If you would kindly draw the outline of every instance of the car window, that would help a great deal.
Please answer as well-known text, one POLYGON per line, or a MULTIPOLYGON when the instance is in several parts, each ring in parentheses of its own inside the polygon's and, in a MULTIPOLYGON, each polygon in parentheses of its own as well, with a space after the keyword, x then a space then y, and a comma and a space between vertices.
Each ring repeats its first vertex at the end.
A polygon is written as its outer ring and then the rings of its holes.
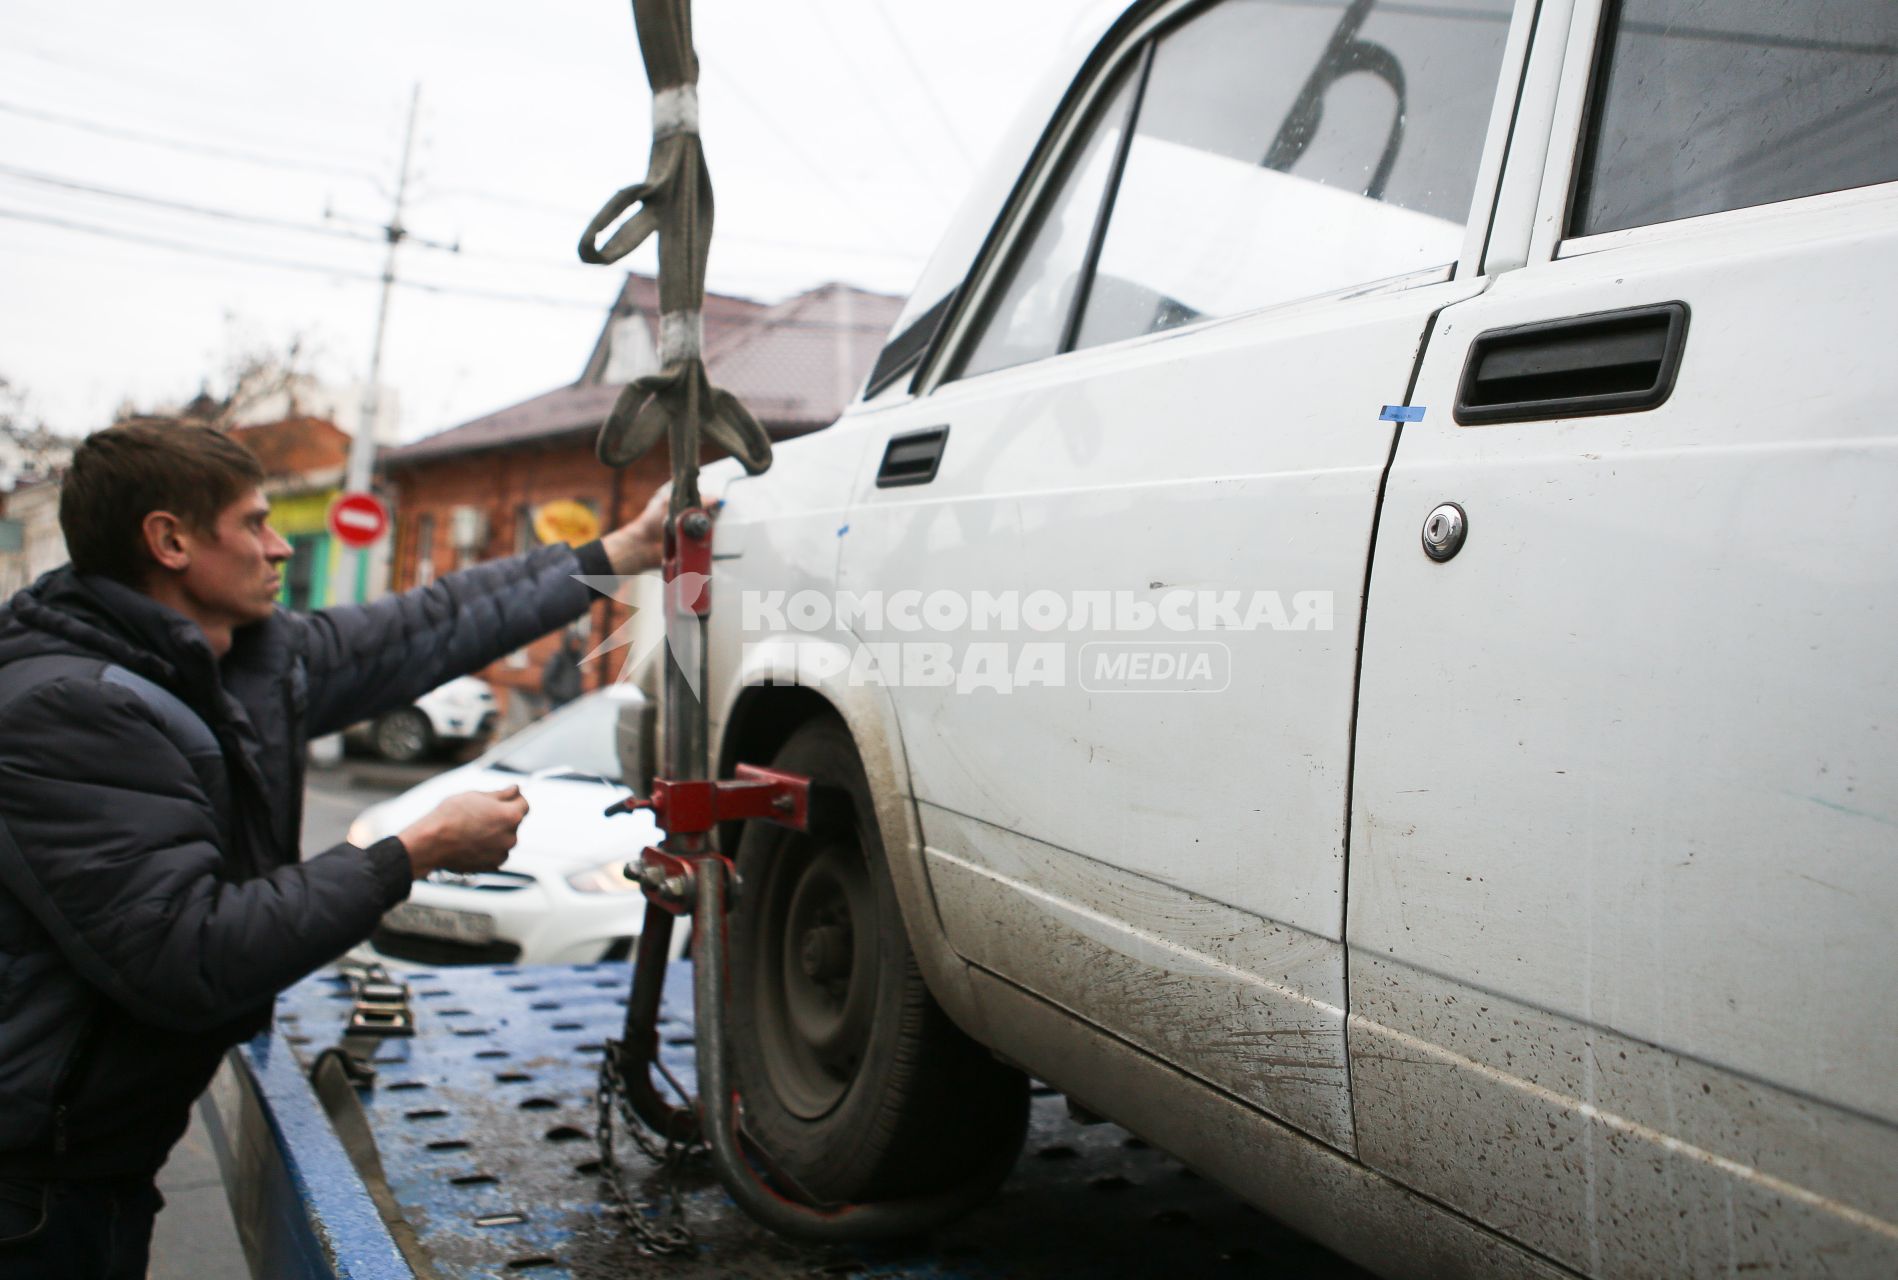
POLYGON ((1606 232, 1898 179, 1898 4, 1890 0, 1621 0, 1607 15, 1592 115, 1569 228, 1574 236, 1606 232))
POLYGON ((1085 347, 1453 263, 1461 246, 1510 16, 1508 3, 1288 3, 1283 0, 1230 0, 1160 39, 1075 346, 1085 347))
POLYGON ((1117 94, 1135 99, 1136 126, 1128 145, 1115 155, 1121 129, 1114 111, 1103 114, 984 322, 963 376, 1054 354, 1454 263, 1461 246, 1513 5, 1498 0, 1224 0, 1154 38, 1150 67, 1117 94))
POLYGON ((1095 112, 1085 142, 1051 199, 1046 201, 1039 226, 1024 250, 1017 251, 1008 287, 989 311, 980 338, 962 366, 963 377, 1042 359, 1062 349, 1102 201, 1133 98, 1134 77, 1123 70, 1119 83, 1095 112))
POLYGON ((492 767, 525 775, 557 768, 618 783, 621 779, 617 740, 619 703, 613 698, 597 694, 581 698, 521 730, 491 751, 486 761, 492 767))

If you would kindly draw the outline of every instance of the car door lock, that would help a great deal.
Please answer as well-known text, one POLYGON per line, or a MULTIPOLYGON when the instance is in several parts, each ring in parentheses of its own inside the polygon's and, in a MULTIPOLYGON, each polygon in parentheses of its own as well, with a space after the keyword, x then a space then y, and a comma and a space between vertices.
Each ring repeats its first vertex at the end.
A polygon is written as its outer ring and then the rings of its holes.
POLYGON ((1453 558, 1463 546, 1468 531, 1468 520, 1464 509, 1456 503, 1443 503, 1435 507, 1426 518, 1422 531, 1422 543, 1425 553, 1434 561, 1442 562, 1453 558))

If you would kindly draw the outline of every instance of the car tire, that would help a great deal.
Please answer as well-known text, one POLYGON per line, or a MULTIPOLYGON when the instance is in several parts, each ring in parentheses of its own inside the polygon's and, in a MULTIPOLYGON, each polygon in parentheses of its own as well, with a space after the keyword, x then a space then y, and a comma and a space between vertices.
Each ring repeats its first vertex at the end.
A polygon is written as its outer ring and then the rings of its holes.
POLYGON ((416 708, 406 708, 385 715, 376 722, 373 734, 376 749, 384 759, 397 763, 413 763, 424 759, 435 747, 433 730, 426 716, 416 708))
POLYGON ((959 1031, 930 996, 908 942, 860 763, 846 729, 826 719, 799 728, 771 764, 814 782, 811 831, 802 833, 760 822, 746 824, 736 851, 740 890, 731 921, 731 1052, 746 1132, 773 1165, 813 1198, 831 1203, 887 1200, 999 1184, 1021 1149, 1027 1126, 1028 1080, 959 1031))

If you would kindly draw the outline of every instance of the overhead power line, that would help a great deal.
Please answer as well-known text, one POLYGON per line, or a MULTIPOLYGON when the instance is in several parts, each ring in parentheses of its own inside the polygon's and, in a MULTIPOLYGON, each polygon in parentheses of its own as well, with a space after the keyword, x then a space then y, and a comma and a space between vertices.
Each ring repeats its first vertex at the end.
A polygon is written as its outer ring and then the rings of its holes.
MULTIPOLYGON (((386 242, 386 231, 260 215, 192 203, 86 182, 59 175, 0 163, 2 178, 243 224, 377 244, 386 242)), ((427 247, 450 250, 468 258, 532 266, 544 269, 576 269, 590 272, 594 269, 576 261, 559 261, 547 257, 496 250, 465 250, 406 233, 404 239, 427 247)), ((807 244, 794 241, 733 235, 724 237, 732 242, 803 252, 845 252, 902 261, 914 261, 918 255, 841 245, 807 244)))
POLYGON ((884 108, 873 87, 873 80, 860 69, 839 37, 821 0, 806 0, 806 7, 823 27, 828 47, 835 52, 848 80, 862 97, 872 116, 881 121, 899 150, 925 186, 934 189, 939 188, 938 178, 928 170, 912 146, 910 138, 897 122, 892 112, 884 108))
MULTIPOLYGON (((88 76, 116 91, 131 91, 144 101, 154 94, 166 94, 175 100, 195 99, 186 110, 199 110, 213 103, 221 114, 228 112, 231 101, 245 95, 241 84, 226 74, 181 73, 159 66, 76 55, 70 52, 18 45, 0 49, 0 55, 32 60, 88 76)), ((361 148, 340 147, 331 142, 316 142, 304 137, 286 138, 281 128, 272 128, 275 122, 296 122, 290 127, 303 127, 305 122, 272 103, 246 100, 241 137, 230 131, 230 121, 223 121, 218 133, 238 144, 274 148, 291 141, 296 154, 343 164, 353 161, 361 148), (259 137, 256 131, 261 127, 272 136, 259 137)), ((322 117, 326 131, 336 128, 338 103, 328 103, 322 117)), ((88 106, 116 106, 88 92, 88 106)), ((346 103, 351 115, 360 115, 360 108, 353 101, 346 103)))
POLYGON ((375 243, 383 242, 383 236, 335 225, 287 219, 217 208, 82 182, 61 176, 0 164, 0 176, 20 181, 239 223, 375 243))
MULTIPOLYGON (((223 249, 72 219, 0 207, 0 218, 49 226, 62 230, 203 257, 379 284, 383 276, 375 272, 302 260, 223 249)), ((603 303, 524 293, 509 293, 402 279, 399 286, 431 292, 601 311, 603 303)))
MULTIPOLYGON (((874 248, 860 243, 799 241, 780 238, 750 235, 721 228, 716 233, 717 242, 808 252, 838 253, 916 263, 926 256, 927 250, 908 251, 895 248, 874 248)), ((417 203, 426 203, 433 198, 466 199, 558 218, 572 226, 582 225, 587 214, 575 207, 528 199, 504 193, 462 186, 445 186, 428 189, 417 203)), ((580 262, 548 264, 545 259, 531 259, 546 265, 575 265, 591 271, 591 266, 580 262)), ((516 255, 500 255, 512 260, 529 260, 516 255)), ((491 251, 486 256, 498 256, 491 251)))
POLYGON ((909 45, 881 0, 869 0, 868 6, 880 20, 911 72, 913 82, 920 89, 945 133, 963 161, 966 170, 973 170, 975 163, 923 68, 916 59, 909 45))
MULTIPOLYGON (((376 272, 295 259, 218 248, 51 215, 0 207, 0 219, 31 223, 81 234, 201 257, 369 283, 380 283, 383 277, 376 272)), ((611 305, 607 302, 400 278, 396 287, 437 295, 582 310, 600 314, 611 305)), ((848 324, 808 321, 784 320, 774 322, 774 327, 883 334, 887 326, 875 323, 848 324)))
POLYGON ((700 53, 699 59, 701 67, 717 75, 721 89, 727 91, 802 164, 806 172, 820 183, 841 208, 848 210, 887 249, 900 252, 900 247, 893 243, 883 228, 870 218, 861 205, 848 196, 842 186, 799 140, 779 122, 777 116, 748 91, 740 77, 724 73, 722 68, 700 53))
POLYGON ((265 153, 260 151, 195 142, 4 101, 0 101, 0 112, 82 131, 187 153, 295 171, 307 172, 379 183, 380 179, 370 171, 265 153))
POLYGON ((64 230, 179 252, 282 269, 329 275, 345 279, 380 280, 376 274, 317 263, 205 246, 154 235, 17 209, 0 208, 0 218, 48 226, 64 230))

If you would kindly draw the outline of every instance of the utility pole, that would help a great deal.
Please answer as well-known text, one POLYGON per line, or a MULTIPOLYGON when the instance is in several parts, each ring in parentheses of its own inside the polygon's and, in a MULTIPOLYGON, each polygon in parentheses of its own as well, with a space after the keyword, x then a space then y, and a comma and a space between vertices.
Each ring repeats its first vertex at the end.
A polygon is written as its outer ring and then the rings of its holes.
MULTIPOLYGON (((380 374, 392 293, 396 282, 397 248, 408 233, 402 221, 410 175, 421 88, 419 82, 413 88, 399 176, 389 220, 382 228, 387 242, 372 351, 357 430, 351 442, 345 474, 345 491, 355 493, 368 493, 372 479, 379 422, 381 398, 380 374)), ((369 549, 347 551, 344 560, 344 571, 330 587, 331 604, 352 601, 357 583, 364 577, 369 549)))

